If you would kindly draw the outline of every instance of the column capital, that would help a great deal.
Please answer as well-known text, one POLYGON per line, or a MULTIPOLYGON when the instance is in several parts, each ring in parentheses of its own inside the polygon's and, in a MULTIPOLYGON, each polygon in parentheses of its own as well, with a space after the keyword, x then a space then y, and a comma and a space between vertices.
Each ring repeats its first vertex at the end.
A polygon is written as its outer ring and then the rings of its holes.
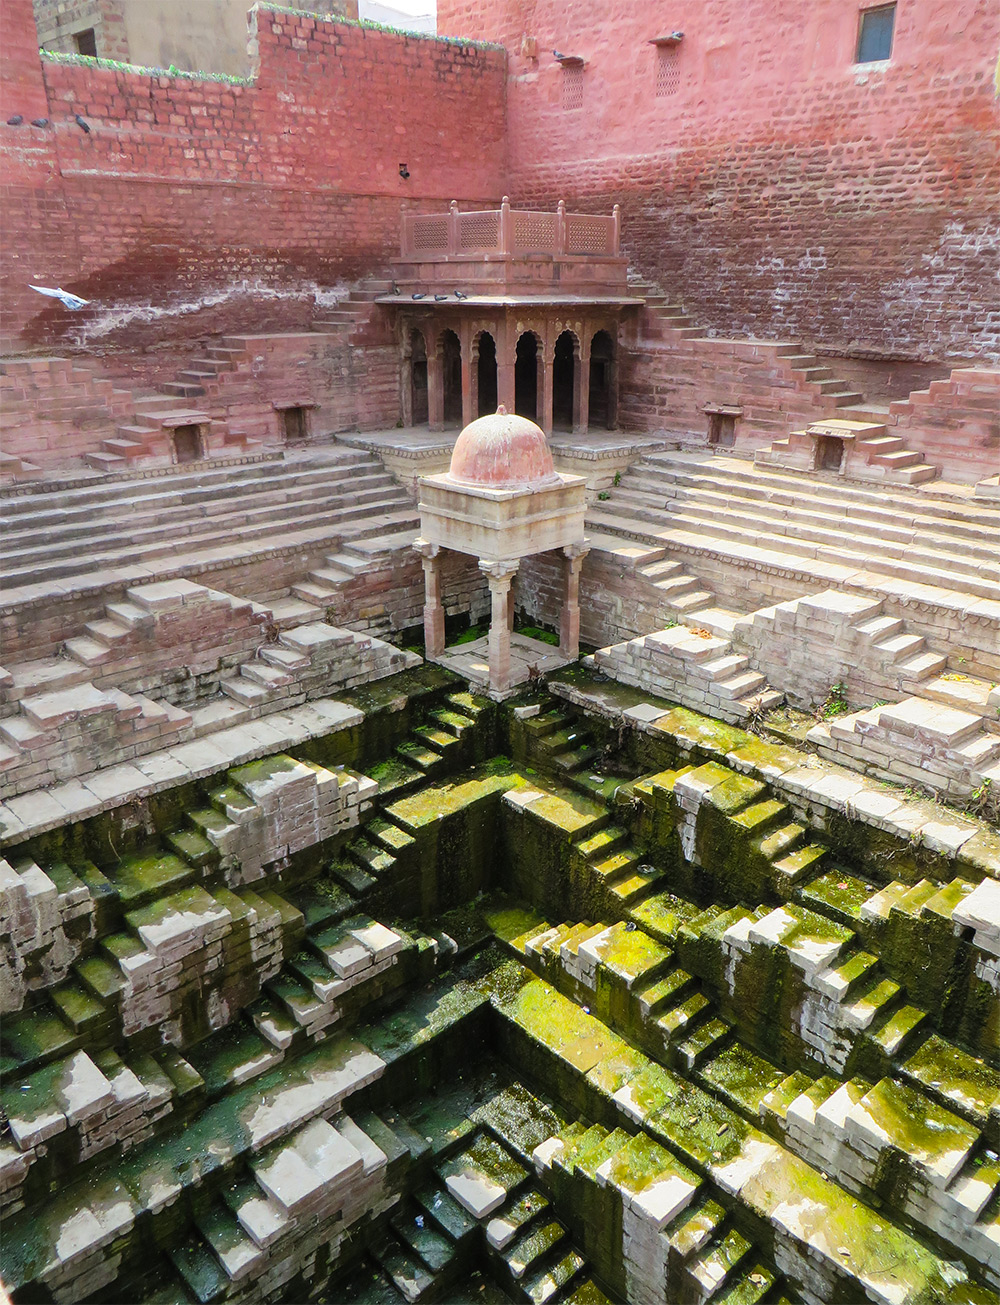
POLYGON ((508 584, 519 569, 519 560, 509 561, 494 561, 479 559, 478 564, 479 568, 486 576, 492 587, 495 585, 508 584))
POLYGON ((413 543, 413 548, 424 560, 431 560, 437 558, 440 552, 440 545, 433 543, 419 536, 413 543))
POLYGON ((591 542, 588 538, 577 542, 565 545, 562 550, 566 558, 571 561, 578 560, 582 561, 591 550, 591 542))

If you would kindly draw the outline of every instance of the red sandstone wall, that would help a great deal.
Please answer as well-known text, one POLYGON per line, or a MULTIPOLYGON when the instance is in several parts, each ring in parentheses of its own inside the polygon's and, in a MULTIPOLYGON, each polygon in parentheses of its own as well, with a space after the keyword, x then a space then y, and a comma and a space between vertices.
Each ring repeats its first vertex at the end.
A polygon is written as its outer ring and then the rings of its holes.
POLYGON ((1000 357, 1000 295, 995 274, 1000 248, 1000 125, 993 82, 1000 32, 1000 7, 977 0, 899 0, 892 57, 887 64, 853 65, 860 4, 833 0, 784 7, 762 0, 658 0, 642 5, 626 0, 438 0, 438 31, 503 40, 511 53, 508 99, 511 196, 546 206, 562 196, 572 205, 607 211, 616 200, 623 205, 623 238, 634 264, 717 333, 778 337, 788 334, 853 355, 927 360, 1000 357), (657 97, 655 36, 677 29, 685 34, 676 56, 676 88, 657 97), (582 109, 563 108, 564 73, 552 50, 584 57, 582 109), (538 58, 522 56, 523 36, 536 40, 538 58))
POLYGON ((30 343, 127 339, 136 315, 162 338, 204 331, 201 307, 213 314, 209 329, 247 330, 288 327, 307 323, 314 285, 326 286, 380 264, 397 248, 401 201, 439 207, 452 198, 493 204, 504 187, 504 52, 370 29, 279 10, 256 10, 260 71, 250 86, 39 62, 30 0, 3 0, 4 50, 0 162, 4 167, 5 254, 1 284, 7 308, 5 336, 30 343), (30 280, 71 288, 95 304, 76 316, 25 288, 30 280), (5 125, 11 113, 50 118, 48 129, 5 125), (79 112, 92 128, 88 135, 73 120, 79 112), (406 182, 397 173, 403 160, 412 174, 406 182))

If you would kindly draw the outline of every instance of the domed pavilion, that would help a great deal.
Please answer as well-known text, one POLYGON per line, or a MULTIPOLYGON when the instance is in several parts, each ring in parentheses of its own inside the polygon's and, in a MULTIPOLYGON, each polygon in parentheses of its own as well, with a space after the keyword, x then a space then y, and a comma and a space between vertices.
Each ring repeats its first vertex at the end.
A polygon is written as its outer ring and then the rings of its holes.
POLYGON ((478 418, 463 429, 455 444, 448 472, 420 478, 421 537, 415 543, 423 558, 425 577, 424 629, 426 658, 446 664, 460 656, 462 673, 480 680, 494 698, 504 698, 529 678, 533 666, 546 671, 576 659, 579 652, 579 573, 588 545, 584 537, 585 479, 556 471, 544 431, 531 420, 509 413, 501 405, 496 413, 478 418), (491 623, 487 642, 488 668, 482 665, 482 650, 468 643, 459 655, 445 648, 445 612, 442 590, 442 554, 448 550, 475 557, 488 582, 491 596, 491 623), (561 552, 565 585, 561 614, 559 652, 534 640, 512 635, 514 608, 512 585, 522 558, 553 551, 561 552))

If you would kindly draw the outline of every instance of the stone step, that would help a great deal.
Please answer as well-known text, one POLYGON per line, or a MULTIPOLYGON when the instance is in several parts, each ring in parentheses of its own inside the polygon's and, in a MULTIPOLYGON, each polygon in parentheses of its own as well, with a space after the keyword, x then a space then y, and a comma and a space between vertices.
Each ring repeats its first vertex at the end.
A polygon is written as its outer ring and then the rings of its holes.
POLYGON ((366 453, 344 447, 324 452, 322 460, 303 463, 287 458, 272 458, 256 463, 219 466, 201 464, 192 471, 168 470, 153 475, 145 474, 105 482, 86 477, 70 478, 50 488, 47 484, 37 487, 37 492, 2 499, 4 520, 50 511, 57 517, 78 507, 90 512, 95 505, 131 504, 133 500, 159 499, 170 502, 181 501, 183 494, 200 494, 218 498, 230 497, 260 485, 273 487, 276 480, 293 486, 301 479, 332 477, 340 480, 361 470, 369 474, 386 474, 379 464, 366 453))
POLYGON ((341 503, 344 507, 390 503, 402 505, 407 502, 405 494, 379 473, 371 476, 329 478, 309 483, 275 487, 269 482, 252 494, 240 498, 173 504, 164 510, 157 499, 149 500, 147 511, 141 498, 129 507, 127 518, 95 513, 92 507, 56 514, 38 524, 18 521, 19 528, 8 533, 11 549, 32 546, 42 552, 53 552, 60 544, 76 548, 83 540, 96 540, 103 534, 116 534, 126 523, 130 532, 171 528, 176 531, 186 524, 213 524, 230 521, 237 525, 242 519, 250 520, 267 510, 291 516, 304 513, 311 507, 341 503))
MULTIPOLYGON (((739 538, 749 530, 760 538, 781 539, 787 548, 788 542, 824 545, 836 549, 843 545, 845 531, 841 522, 807 523, 790 519, 786 514, 772 514, 756 509, 743 511, 706 502, 699 496, 690 499, 678 508, 673 505, 662 513, 631 509, 627 503, 612 499, 613 510, 620 517, 670 526, 694 526, 712 533, 739 538), (761 520, 768 522, 768 529, 761 531, 761 520)), ((879 557, 927 559, 933 566, 946 564, 954 570, 972 575, 988 574, 996 570, 995 555, 984 537, 978 545, 953 545, 945 541, 929 540, 927 534, 909 531, 907 542, 887 543, 884 531, 853 528, 849 536, 851 545, 857 548, 870 540, 879 557)))
POLYGON ((876 516, 885 521, 901 520, 921 527, 963 531, 990 524, 987 506, 978 507, 966 497, 922 487, 916 492, 892 484, 869 488, 858 482, 838 482, 835 488, 809 474, 785 468, 768 468, 721 456, 655 453, 644 456, 623 479, 623 485, 633 484, 633 476, 646 478, 656 492, 663 492, 669 485, 741 498, 747 497, 792 505, 798 502, 811 505, 820 504, 840 515, 876 516))
MULTIPOLYGON (((982 578, 977 571, 990 569, 975 563, 967 564, 978 573, 972 575, 967 569, 957 576, 949 558, 935 558, 939 565, 920 559, 917 550, 908 550, 900 560, 876 552, 865 553, 831 545, 802 544, 791 548, 787 537, 770 535, 757 529, 751 534, 733 526, 707 524, 698 519, 682 521, 675 516, 669 520, 666 528, 654 534, 620 518, 615 519, 625 538, 650 539, 681 549, 703 549, 709 553, 722 552, 728 556, 736 549, 742 558, 744 548, 753 547, 759 555, 773 556, 776 564, 811 570, 813 565, 840 565, 929 585, 972 596, 1000 601, 1000 582, 982 578)), ((595 523, 609 529, 608 518, 595 516, 595 523)), ((822 579, 828 584, 830 575, 827 571, 822 579)))
MULTIPOLYGON (((388 520, 407 521, 412 519, 410 511, 394 513, 381 512, 374 518, 371 504, 366 506, 310 511, 308 515, 295 513, 285 516, 270 510, 258 515, 263 518, 228 528, 224 519, 212 519, 204 533, 189 531, 183 535, 183 541, 191 551, 231 544, 234 528, 238 530, 242 542, 260 539, 267 541, 291 532, 324 527, 344 540, 345 536, 356 538, 370 531, 383 531, 388 520)), ((86 569, 111 568, 176 555, 179 542, 164 529, 155 529, 146 543, 98 552, 88 557, 91 566, 86 569)), ((23 550, 21 567, 10 566, 5 576, 6 586, 82 574, 78 547, 66 550, 66 556, 49 561, 31 561, 38 555, 32 550, 23 550)), ((363 569, 361 557, 355 557, 353 569, 363 569)), ((416 527, 405 536, 411 543, 416 534, 416 527)), ((380 552, 381 546, 371 549, 373 554, 380 552)))

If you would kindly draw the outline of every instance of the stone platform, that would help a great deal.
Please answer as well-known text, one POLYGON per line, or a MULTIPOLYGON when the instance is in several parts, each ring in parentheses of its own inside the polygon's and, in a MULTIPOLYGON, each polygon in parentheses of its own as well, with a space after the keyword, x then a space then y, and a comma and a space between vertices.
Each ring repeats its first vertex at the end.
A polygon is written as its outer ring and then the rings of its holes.
MULTIPOLYGON (((511 637, 511 663, 510 688, 502 693, 490 692, 490 696, 500 700, 512 696, 533 679, 568 665, 570 661, 561 655, 558 648, 525 635, 514 633, 511 637)), ((484 636, 474 641, 453 646, 433 660, 467 679, 474 688, 489 691, 488 637, 484 636)))
MULTIPOLYGON (((667 447, 667 442, 656 436, 634 434, 622 431, 592 431, 582 434, 556 429, 548 438, 556 468, 560 472, 579 475, 585 477, 589 498, 613 484, 616 473, 623 473, 636 459, 667 447)), ((420 476, 436 474, 447 470, 460 427, 433 431, 427 424, 412 427, 342 434, 337 437, 340 442, 375 454, 400 484, 413 491, 420 476)))

